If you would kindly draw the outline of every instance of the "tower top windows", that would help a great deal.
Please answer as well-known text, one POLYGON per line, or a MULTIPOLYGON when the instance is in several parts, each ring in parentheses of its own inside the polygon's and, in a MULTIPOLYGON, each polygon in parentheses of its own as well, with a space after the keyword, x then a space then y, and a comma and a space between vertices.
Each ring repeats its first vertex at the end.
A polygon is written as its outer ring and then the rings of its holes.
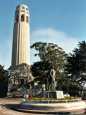
POLYGON ((22 4, 23 5, 18 5, 16 8, 15 16, 15 20, 16 24, 18 22, 28 22, 29 20, 30 15, 29 12, 28 7, 26 5, 22 4))
POLYGON ((25 9, 28 11, 28 8, 25 9))
POLYGON ((24 5, 23 7, 22 5, 22 9, 25 9, 24 5))
POLYGON ((27 10, 26 11, 28 10, 28 6, 27 6, 24 4, 20 5, 19 4, 16 8, 16 10, 21 10, 19 9, 23 10, 27 10))
POLYGON ((25 19, 24 18, 24 14, 22 14, 21 16, 21 20, 23 23, 25 19))

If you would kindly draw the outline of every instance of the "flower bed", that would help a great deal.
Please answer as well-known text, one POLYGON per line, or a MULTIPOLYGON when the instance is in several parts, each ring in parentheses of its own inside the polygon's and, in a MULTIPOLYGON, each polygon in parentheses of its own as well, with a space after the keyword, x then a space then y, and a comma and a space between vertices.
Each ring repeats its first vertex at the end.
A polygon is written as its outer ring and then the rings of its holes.
POLYGON ((81 98, 73 97, 66 97, 62 99, 58 99, 50 98, 42 98, 34 97, 31 99, 26 99, 22 102, 31 102, 44 103, 65 103, 72 102, 76 102, 81 100, 81 98))

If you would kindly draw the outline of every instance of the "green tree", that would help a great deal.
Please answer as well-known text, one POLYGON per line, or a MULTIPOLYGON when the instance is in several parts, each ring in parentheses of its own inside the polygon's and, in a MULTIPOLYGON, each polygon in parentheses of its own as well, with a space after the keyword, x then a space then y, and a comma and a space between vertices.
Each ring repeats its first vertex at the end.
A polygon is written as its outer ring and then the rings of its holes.
POLYGON ((79 43, 79 58, 80 56, 79 61, 80 73, 80 75, 82 75, 86 74, 86 42, 84 41, 83 41, 79 43))
POLYGON ((66 56, 65 53, 62 48, 61 49, 58 45, 51 43, 35 42, 37 43, 35 43, 30 47, 33 48, 39 53, 34 54, 36 55, 34 56, 39 56, 41 61, 47 62, 51 64, 53 68, 56 72, 56 77, 58 80, 59 76, 60 78, 64 70, 65 56, 66 56))
POLYGON ((67 62, 65 67, 65 71, 68 75, 68 79, 72 81, 72 85, 70 85, 76 87, 81 90, 82 88, 83 90, 83 87, 86 82, 86 42, 84 41, 81 42, 79 42, 78 47, 79 48, 75 48, 72 54, 70 54, 67 58, 67 62))
POLYGON ((35 62, 31 67, 32 75, 34 76, 34 80, 35 82, 38 81, 40 85, 41 84, 45 84, 46 85, 46 89, 48 89, 49 85, 50 87, 51 81, 52 80, 50 76, 50 71, 52 67, 52 65, 50 63, 42 61, 39 62, 35 62), (47 86, 47 84, 48 84, 48 85, 47 86))
POLYGON ((5 69, 4 71, 4 68, 1 64, 0 66, 0 97, 5 97, 7 95, 8 85, 8 73, 5 69))
POLYGON ((65 71, 67 75, 68 73, 68 77, 70 77, 70 79, 74 79, 73 80, 79 77, 80 68, 79 65, 79 55, 75 53, 76 54, 70 54, 67 58, 67 62, 65 66, 65 71))
POLYGON ((76 79, 84 77, 85 80, 86 78, 86 42, 84 41, 80 42, 79 41, 78 48, 76 48, 73 52, 73 54, 70 54, 67 58, 67 63, 65 67, 67 67, 65 69, 68 74, 70 74, 70 75, 72 79, 76 79))
POLYGON ((40 76, 38 77, 40 77, 47 74, 50 69, 52 68, 51 64, 47 63, 49 62, 39 61, 41 62, 36 62, 31 66, 31 70, 34 77, 40 76))

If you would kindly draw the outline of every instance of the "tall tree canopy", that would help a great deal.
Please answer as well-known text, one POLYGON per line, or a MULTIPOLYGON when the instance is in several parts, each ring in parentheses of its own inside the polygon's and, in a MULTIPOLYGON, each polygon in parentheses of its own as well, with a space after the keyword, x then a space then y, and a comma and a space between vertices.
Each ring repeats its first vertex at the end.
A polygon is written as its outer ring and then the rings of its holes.
POLYGON ((51 64, 47 63, 49 62, 39 61, 41 62, 36 62, 31 66, 31 70, 34 77, 38 77, 39 76, 40 77, 45 76, 46 73, 48 73, 48 70, 49 72, 52 67, 51 64))
POLYGON ((80 42, 79 41, 78 48, 76 48, 73 52, 73 54, 70 54, 67 58, 66 70, 69 75, 70 73, 70 75, 72 78, 73 80, 73 78, 76 79, 80 78, 86 80, 86 42, 84 41, 80 42))
POLYGON ((62 72, 63 72, 64 68, 65 58, 65 53, 62 48, 61 49, 58 45, 51 43, 35 42, 37 43, 35 43, 30 47, 33 48, 39 53, 34 54, 36 55, 34 56, 39 56, 41 61, 47 62, 50 63, 55 70, 56 72, 56 78, 60 77, 62 72))
POLYGON ((36 78, 33 80, 38 81, 39 81, 39 83, 43 84, 47 84, 47 80, 49 85, 51 84, 51 82, 50 71, 52 67, 52 65, 50 63, 42 61, 39 62, 35 62, 31 67, 32 75, 36 78))

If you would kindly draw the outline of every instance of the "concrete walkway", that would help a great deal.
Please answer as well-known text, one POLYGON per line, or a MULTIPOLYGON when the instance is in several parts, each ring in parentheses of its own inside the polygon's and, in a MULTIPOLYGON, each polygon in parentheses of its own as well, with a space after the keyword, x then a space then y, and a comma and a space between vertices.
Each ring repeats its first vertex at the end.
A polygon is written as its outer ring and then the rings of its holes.
MULTIPOLYGON (((28 114, 28 113, 21 112, 19 112, 9 109, 2 105, 11 104, 19 104, 21 101, 21 99, 13 98, 9 99, 3 98, 5 99, 0 99, 0 115, 28 115, 28 114)), ((34 114, 30 113, 29 114, 29 115, 36 115, 38 114, 34 114)))

